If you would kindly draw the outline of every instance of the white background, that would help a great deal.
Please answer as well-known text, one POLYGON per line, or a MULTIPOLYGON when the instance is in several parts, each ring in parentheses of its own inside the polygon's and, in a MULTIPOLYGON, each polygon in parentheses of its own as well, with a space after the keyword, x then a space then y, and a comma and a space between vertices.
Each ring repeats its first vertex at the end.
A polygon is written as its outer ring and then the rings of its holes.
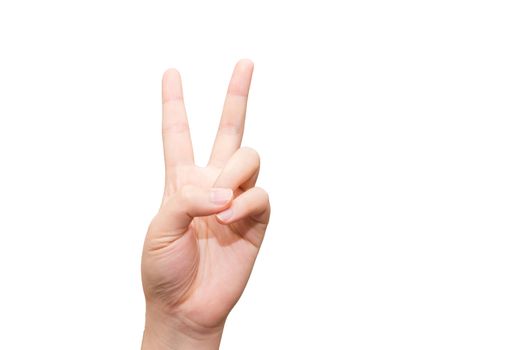
POLYGON ((524 12, 520 1, 453 1, 355 1, 351 2, 217 1, 126 1, 1 1, 0 10, 0 349, 139 349, 142 334, 144 306, 140 278, 140 255, 144 234, 160 203, 163 181, 160 84, 163 71, 172 66, 181 71, 197 160, 203 166, 211 148, 230 74, 237 59, 250 57, 255 63, 244 144, 256 148, 263 158, 259 184, 271 194, 272 219, 249 285, 228 320, 221 348, 227 349, 524 349, 524 120, 524 12))

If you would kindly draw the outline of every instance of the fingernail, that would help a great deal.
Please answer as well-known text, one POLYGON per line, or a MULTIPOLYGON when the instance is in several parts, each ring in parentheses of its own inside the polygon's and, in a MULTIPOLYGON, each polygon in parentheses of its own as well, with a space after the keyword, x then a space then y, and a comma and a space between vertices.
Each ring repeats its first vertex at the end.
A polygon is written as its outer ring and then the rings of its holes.
POLYGON ((227 209, 217 214, 217 216, 221 221, 225 222, 231 218, 233 214, 233 210, 230 208, 227 209))
POLYGON ((215 188, 210 191, 210 199, 212 203, 220 205, 223 204, 227 203, 231 198, 233 194, 232 190, 227 188, 215 188))

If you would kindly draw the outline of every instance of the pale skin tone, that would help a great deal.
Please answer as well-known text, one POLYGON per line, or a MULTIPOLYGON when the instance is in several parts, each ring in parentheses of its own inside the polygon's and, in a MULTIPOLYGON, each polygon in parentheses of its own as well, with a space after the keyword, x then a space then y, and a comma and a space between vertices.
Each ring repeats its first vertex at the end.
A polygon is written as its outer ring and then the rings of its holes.
POLYGON ((263 189, 255 186, 261 161, 255 150, 241 146, 249 90, 254 64, 245 58, 236 64, 228 87, 219 127, 208 164, 204 167, 195 165, 189 128, 184 103, 180 73, 174 69, 167 70, 162 79, 162 97, 163 107, 162 128, 165 168, 165 189, 160 209, 150 224, 145 240, 142 258, 142 279, 146 302, 146 321, 142 350, 185 349, 218 349, 227 316, 240 297, 246 285, 265 234, 270 215, 269 197, 263 189))

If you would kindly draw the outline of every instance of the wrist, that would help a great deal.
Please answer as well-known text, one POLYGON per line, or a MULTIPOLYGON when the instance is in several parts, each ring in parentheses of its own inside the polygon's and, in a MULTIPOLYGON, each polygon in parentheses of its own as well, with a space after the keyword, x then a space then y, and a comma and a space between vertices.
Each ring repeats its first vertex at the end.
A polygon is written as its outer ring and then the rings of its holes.
POLYGON ((146 319, 142 345, 142 350, 202 350, 214 350, 219 349, 220 341, 222 336, 224 324, 211 328, 201 328, 196 325, 190 324, 187 320, 153 311, 149 307, 146 313, 146 319))

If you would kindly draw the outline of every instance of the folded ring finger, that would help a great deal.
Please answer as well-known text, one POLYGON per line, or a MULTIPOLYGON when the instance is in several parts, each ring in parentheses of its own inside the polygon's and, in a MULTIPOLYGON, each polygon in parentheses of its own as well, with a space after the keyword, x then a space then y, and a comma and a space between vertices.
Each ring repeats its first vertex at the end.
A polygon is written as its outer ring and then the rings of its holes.
POLYGON ((260 158, 258 154, 254 149, 246 147, 242 147, 235 152, 227 162, 215 182, 214 187, 219 187, 230 188, 233 190, 240 188, 244 191, 255 186, 258 177, 260 166, 260 158))

